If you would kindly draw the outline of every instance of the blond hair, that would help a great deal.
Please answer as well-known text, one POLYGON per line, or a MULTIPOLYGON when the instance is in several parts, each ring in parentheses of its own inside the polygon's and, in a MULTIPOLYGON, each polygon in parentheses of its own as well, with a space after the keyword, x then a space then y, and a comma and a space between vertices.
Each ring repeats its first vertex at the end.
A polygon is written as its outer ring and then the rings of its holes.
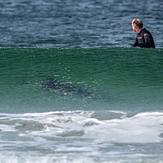
POLYGON ((142 20, 138 18, 134 18, 132 21, 132 24, 137 26, 139 28, 143 28, 143 24, 142 20))

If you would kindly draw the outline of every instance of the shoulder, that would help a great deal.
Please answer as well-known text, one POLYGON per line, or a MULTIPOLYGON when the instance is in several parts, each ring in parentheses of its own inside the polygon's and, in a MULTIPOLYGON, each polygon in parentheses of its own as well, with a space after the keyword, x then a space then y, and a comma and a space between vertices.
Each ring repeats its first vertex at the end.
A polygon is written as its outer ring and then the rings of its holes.
POLYGON ((145 28, 144 29, 144 34, 152 35, 151 34, 151 32, 145 28))
POLYGON ((145 37, 149 37, 152 36, 148 33, 144 33, 143 36, 145 37))
POLYGON ((142 35, 145 37, 151 37, 152 36, 150 32, 146 29, 144 28, 142 31, 142 35))

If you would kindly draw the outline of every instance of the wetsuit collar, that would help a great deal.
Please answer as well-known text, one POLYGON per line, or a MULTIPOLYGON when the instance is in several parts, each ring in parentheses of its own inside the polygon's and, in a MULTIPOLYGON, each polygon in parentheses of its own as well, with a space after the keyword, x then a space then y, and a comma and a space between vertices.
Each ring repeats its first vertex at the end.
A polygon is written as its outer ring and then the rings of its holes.
POLYGON ((142 28, 138 34, 139 34, 146 28, 142 28))

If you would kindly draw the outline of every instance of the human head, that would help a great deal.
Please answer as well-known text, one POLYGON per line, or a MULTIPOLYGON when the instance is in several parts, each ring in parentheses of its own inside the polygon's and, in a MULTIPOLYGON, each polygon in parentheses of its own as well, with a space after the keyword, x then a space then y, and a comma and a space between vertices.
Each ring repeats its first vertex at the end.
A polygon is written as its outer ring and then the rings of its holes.
POLYGON ((132 21, 132 28, 134 32, 140 32, 140 31, 143 27, 143 23, 141 19, 137 18, 134 18, 132 21))

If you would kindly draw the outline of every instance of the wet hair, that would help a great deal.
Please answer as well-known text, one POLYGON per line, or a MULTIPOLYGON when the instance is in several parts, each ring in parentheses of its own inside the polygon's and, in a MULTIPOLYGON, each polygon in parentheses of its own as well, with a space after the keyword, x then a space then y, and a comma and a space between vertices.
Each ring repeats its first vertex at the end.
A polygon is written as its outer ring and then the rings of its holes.
POLYGON ((143 28, 143 24, 142 20, 138 18, 134 18, 132 21, 132 24, 135 24, 137 27, 142 28, 143 28))

